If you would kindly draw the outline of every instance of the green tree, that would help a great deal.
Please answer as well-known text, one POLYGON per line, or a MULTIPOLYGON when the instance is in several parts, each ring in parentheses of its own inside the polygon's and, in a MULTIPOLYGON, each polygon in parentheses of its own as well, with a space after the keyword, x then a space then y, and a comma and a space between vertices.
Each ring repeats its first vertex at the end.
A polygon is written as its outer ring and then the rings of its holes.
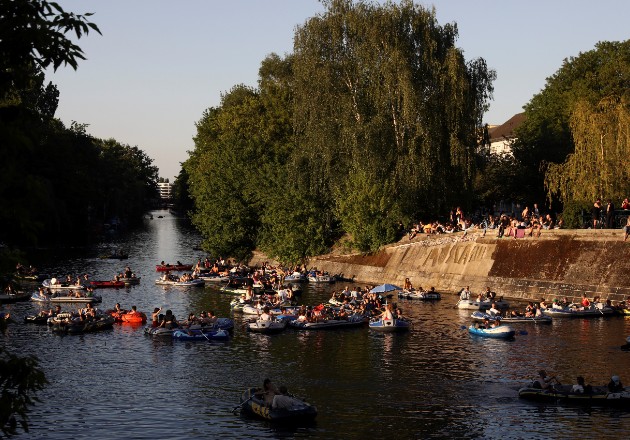
POLYGON ((172 188, 172 198, 175 210, 184 214, 191 215, 194 208, 194 203, 190 193, 189 183, 189 176, 185 166, 182 166, 179 173, 174 182, 172 188))
POLYGON ((69 65, 76 70, 79 61, 85 59, 84 52, 65 35, 72 32, 78 38, 88 34, 90 30, 100 33, 98 27, 87 19, 92 13, 80 15, 64 11, 57 3, 44 0, 0 0, 0 67, 0 99, 4 99, 13 88, 22 88, 29 79, 31 70, 37 67, 44 69, 52 65, 55 70, 62 65, 69 65))
POLYGON ((37 359, 31 356, 21 357, 15 356, 0 347, 0 428, 5 436, 13 435, 18 433, 18 427, 28 432, 28 419, 27 412, 29 407, 37 400, 33 395, 43 388, 47 382, 43 371, 39 369, 37 359))
POLYGON ((481 59, 466 63, 461 50, 455 47, 457 28, 455 24, 438 25, 434 10, 428 10, 409 1, 377 5, 347 0, 333 0, 326 3, 328 10, 323 15, 312 18, 297 30, 294 50, 296 142, 310 173, 314 174, 312 191, 342 220, 342 227, 357 237, 363 236, 357 225, 370 230, 369 248, 374 249, 388 240, 398 221, 414 219, 423 214, 440 212, 455 203, 470 202, 478 130, 491 93, 494 74, 481 59), (348 184, 349 173, 359 163, 361 171, 378 182, 387 182, 390 203, 375 205, 401 216, 397 219, 385 211, 362 222, 350 221, 355 215, 345 211, 357 208, 343 198, 359 200, 369 197, 371 185, 348 184), (349 194, 348 191, 368 191, 363 194, 349 194))
POLYGON ((491 209, 497 203, 501 201, 516 201, 525 203, 531 199, 524 198, 522 191, 523 186, 527 185, 528 176, 524 174, 517 160, 511 155, 489 155, 482 165, 477 169, 473 185, 475 194, 477 198, 476 206, 484 206, 491 209))
POLYGON ((630 191, 630 171, 625 163, 630 154, 630 102, 623 98, 608 98, 603 100, 596 106, 591 106, 587 101, 580 101, 576 104, 570 120, 570 126, 575 148, 562 164, 550 164, 545 175, 545 180, 549 199, 556 197, 563 202, 576 202, 588 205, 598 198, 610 198, 614 200, 623 200, 630 191))
POLYGON ((152 164, 153 160, 137 146, 131 146, 120 143, 114 139, 94 140, 94 144, 99 150, 99 157, 95 164, 99 171, 95 180, 98 187, 94 193, 100 195, 101 203, 94 205, 100 214, 99 218, 108 219, 114 216, 120 217, 131 223, 137 222, 149 207, 151 202, 158 197, 157 183, 159 170, 152 164))
POLYGON ((582 101, 591 106, 597 106, 600 101, 608 97, 625 97, 626 102, 630 93, 630 40, 622 42, 599 42, 594 49, 564 60, 559 70, 549 77, 543 90, 532 98, 525 106, 525 121, 516 132, 518 138, 512 150, 520 166, 529 177, 529 185, 523 188, 523 192, 539 200, 545 198, 544 178, 547 165, 551 163, 563 163, 569 154, 575 150, 574 138, 571 132, 570 119, 578 102, 582 101))
POLYGON ((350 231, 352 235, 352 244, 363 253, 376 249, 384 243, 391 242, 396 239, 397 229, 397 222, 401 217, 394 197, 393 183, 386 179, 382 180, 366 171, 366 167, 359 164, 351 168, 343 189, 343 193, 337 197, 341 222, 346 230, 350 231))
POLYGON ((259 167, 257 161, 263 154, 260 136, 257 126, 262 108, 256 92, 244 86, 238 86, 222 97, 222 106, 218 109, 208 109, 197 125, 197 135, 195 139, 195 150, 185 164, 186 170, 190 176, 189 183, 196 205, 196 211, 191 218, 204 237, 203 247, 213 255, 229 255, 241 259, 247 259, 255 247, 257 230, 259 225, 259 214, 263 204, 260 196, 264 189, 256 185, 261 181, 258 177, 259 167))
POLYGON ((220 108, 207 109, 197 126, 197 135, 195 139, 195 149, 184 165, 188 177, 188 185, 196 207, 192 219, 204 237, 204 248, 215 255, 229 255, 245 260, 262 241, 269 250, 287 238, 281 235, 267 235, 263 241, 259 235, 274 228, 264 222, 273 222, 273 216, 265 214, 272 211, 282 219, 288 206, 281 202, 287 180, 290 170, 285 166, 293 151, 292 135, 292 120, 291 57, 282 58, 272 53, 261 64, 259 72, 259 88, 255 90, 244 86, 237 86, 223 96, 220 108))

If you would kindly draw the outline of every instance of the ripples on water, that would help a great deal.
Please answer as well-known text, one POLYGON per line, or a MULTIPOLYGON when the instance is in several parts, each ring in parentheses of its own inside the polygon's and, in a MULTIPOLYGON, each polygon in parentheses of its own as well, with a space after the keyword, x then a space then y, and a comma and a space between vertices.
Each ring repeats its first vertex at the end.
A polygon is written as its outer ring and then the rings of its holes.
MULTIPOLYGON (((235 316, 236 326, 233 339, 225 343, 158 341, 143 336, 141 327, 119 325, 104 333, 59 337, 44 327, 14 323, 1 341, 15 353, 37 355, 50 383, 38 396, 42 401, 32 409, 30 438, 65 439, 128 437, 136 439, 247 438, 290 438, 363 439, 377 436, 399 438, 599 438, 624 436, 630 417, 628 412, 533 404, 517 399, 516 391, 543 367, 570 384, 578 374, 594 384, 604 384, 614 372, 630 383, 630 354, 618 349, 630 331, 630 320, 621 318, 558 321, 549 326, 520 325, 515 341, 493 341, 468 336, 469 312, 454 309, 455 297, 447 295, 437 303, 398 301, 414 324, 409 334, 391 335, 374 334, 365 328, 314 332, 289 331, 272 337, 244 332, 242 316, 235 316), (260 385, 267 376, 318 406, 319 414, 315 425, 286 428, 232 414, 245 387, 260 385)), ((182 319, 188 312, 211 308, 218 316, 229 316, 229 297, 209 288, 178 289, 155 286, 154 265, 160 261, 192 261, 202 255, 193 249, 199 237, 182 223, 168 216, 148 222, 146 228, 118 242, 103 244, 86 256, 57 259, 43 267, 52 274, 90 273, 93 279, 108 279, 128 264, 143 278, 140 285, 127 289, 98 291, 105 297, 101 309, 111 308, 117 302, 149 312, 156 306, 170 308, 182 319), (128 249, 132 257, 128 261, 100 260, 97 255, 116 246, 128 249)), ((327 300, 334 286, 305 288, 303 302, 313 304, 327 300)), ((24 303, 7 306, 18 320, 41 309, 37 304, 24 303)))

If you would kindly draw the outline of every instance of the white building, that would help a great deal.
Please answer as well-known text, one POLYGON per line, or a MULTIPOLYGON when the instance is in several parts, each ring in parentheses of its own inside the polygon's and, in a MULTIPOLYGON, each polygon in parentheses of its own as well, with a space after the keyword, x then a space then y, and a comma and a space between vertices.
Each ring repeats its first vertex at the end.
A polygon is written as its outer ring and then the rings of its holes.
POLYGON ((158 187, 160 198, 163 200, 170 200, 172 195, 172 184, 168 182, 158 182, 158 187))
POLYGON ((490 143, 490 154, 499 155, 512 154, 512 144, 516 139, 515 131, 522 123, 525 119, 525 113, 520 113, 515 115, 502 125, 496 126, 489 129, 490 143))

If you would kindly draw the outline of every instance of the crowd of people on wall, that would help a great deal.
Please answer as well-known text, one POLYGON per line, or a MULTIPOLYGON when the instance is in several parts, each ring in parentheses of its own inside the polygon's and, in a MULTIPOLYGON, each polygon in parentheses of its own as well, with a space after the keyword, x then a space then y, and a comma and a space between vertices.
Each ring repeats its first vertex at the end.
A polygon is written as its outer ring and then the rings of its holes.
POLYGON ((496 230, 496 237, 511 236, 516 237, 516 231, 524 228, 524 236, 539 236, 542 229, 558 229, 564 226, 563 218, 556 218, 550 213, 542 214, 536 202, 531 209, 527 205, 518 215, 514 213, 509 214, 502 212, 498 214, 489 213, 483 214, 477 212, 471 216, 466 216, 460 207, 450 211, 447 221, 436 220, 428 223, 418 222, 411 227, 408 234, 409 241, 419 234, 427 235, 460 232, 466 233, 470 230, 482 230, 485 236, 488 230, 496 230))
MULTIPOLYGON (((542 212, 538 204, 534 203, 531 208, 527 205, 519 212, 482 213, 478 211, 469 216, 465 215, 460 206, 451 210, 447 218, 443 220, 438 219, 426 222, 419 221, 408 228, 407 237, 410 241, 419 235, 446 234, 458 232, 466 233, 471 230, 483 231, 484 236, 490 230, 496 230, 496 236, 500 238, 506 236, 517 237, 517 230, 524 229, 518 236, 529 237, 539 237, 542 230, 561 229, 565 227, 562 216, 549 212, 542 212)), ((584 227, 593 228, 618 228, 618 213, 612 200, 608 199, 606 206, 602 205, 601 199, 597 199, 594 203, 591 212, 591 221, 586 223, 584 227)), ((624 240, 630 235, 630 214, 626 219, 626 224, 623 228, 625 233, 624 240)), ((621 202, 620 209, 630 211, 630 200, 626 198, 621 202)), ((520 209, 520 204, 515 206, 520 209)))

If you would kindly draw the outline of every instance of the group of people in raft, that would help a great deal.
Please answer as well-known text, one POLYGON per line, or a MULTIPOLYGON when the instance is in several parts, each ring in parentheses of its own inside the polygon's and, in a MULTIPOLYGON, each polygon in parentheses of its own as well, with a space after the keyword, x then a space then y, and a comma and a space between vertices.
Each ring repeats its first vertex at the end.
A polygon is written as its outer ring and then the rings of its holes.
MULTIPOLYGON (((571 302, 567 297, 560 299, 554 299, 550 305, 544 297, 538 302, 530 301, 522 312, 520 311, 507 309, 503 311, 499 310, 495 301, 496 293, 490 291, 490 287, 487 287, 486 292, 477 296, 477 301, 491 301, 491 308, 485 312, 491 316, 504 317, 525 317, 530 318, 542 316, 547 309, 560 309, 571 308, 577 310, 588 310, 594 306, 601 305, 617 311, 621 312, 627 308, 630 301, 630 297, 625 301, 621 301, 614 305, 609 298, 603 304, 599 296, 595 296, 592 301, 587 298, 586 294, 582 294, 582 300, 578 303, 571 302)), ((469 299, 472 295, 468 286, 460 292, 460 299, 465 300, 469 299)))
POLYGON ((297 404, 301 404, 302 401, 288 393, 287 387, 283 385, 277 388, 274 383, 268 378, 263 381, 263 385, 262 389, 257 389, 254 393, 255 396, 262 400, 266 406, 272 409, 289 409, 293 407, 297 404))
MULTIPOLYGON (((319 322, 332 319, 339 320, 346 320, 353 315, 391 320, 396 319, 403 319, 403 310, 394 303, 383 304, 383 299, 378 293, 370 293, 371 288, 369 286, 364 289, 356 287, 352 290, 348 287, 338 293, 333 291, 331 300, 338 306, 333 307, 323 304, 312 306, 302 305, 294 314, 298 322, 319 322)), ((260 301, 256 305, 262 311, 257 319, 264 320, 273 320, 274 318, 270 305, 260 301)), ((280 313, 284 314, 284 307, 280 306, 280 313)))
MULTIPOLYGON (((538 378, 533 381, 532 387, 544 390, 555 391, 555 385, 561 385, 556 376, 549 376, 545 370, 538 370, 538 378)), ((571 387, 571 392, 575 394, 590 394, 594 391, 592 385, 586 384, 583 376, 578 376, 576 379, 576 383, 571 387)), ((625 389, 618 375, 613 375, 607 385, 608 392, 615 393, 624 391, 625 389)))
MULTIPOLYGON (((39 290, 40 295, 45 295, 52 298, 61 297, 77 297, 75 298, 92 297, 94 294, 94 290, 90 283, 90 276, 86 273, 82 275, 74 277, 71 275, 66 275, 65 280, 60 278, 51 278, 51 286, 59 285, 63 285, 81 287, 85 288, 87 292, 83 292, 82 289, 72 289, 62 293, 56 290, 54 292, 49 288, 40 287, 39 290)), ((129 279, 136 278, 136 276, 128 265, 123 271, 114 275, 111 281, 118 282, 122 279, 129 279)))
POLYGON ((198 317, 194 313, 190 313, 186 321, 179 322, 171 310, 169 309, 162 315, 162 308, 156 306, 152 314, 152 327, 157 328, 175 329, 178 328, 189 328, 194 325, 207 326, 212 325, 217 322, 218 318, 214 314, 213 310, 204 311, 200 312, 198 317))
POLYGON ((81 308, 76 311, 63 312, 60 305, 56 305, 54 309, 43 310, 38 313, 39 317, 49 317, 47 318, 58 317, 60 322, 71 323, 91 322, 100 318, 103 314, 90 303, 87 303, 85 308, 81 308))

